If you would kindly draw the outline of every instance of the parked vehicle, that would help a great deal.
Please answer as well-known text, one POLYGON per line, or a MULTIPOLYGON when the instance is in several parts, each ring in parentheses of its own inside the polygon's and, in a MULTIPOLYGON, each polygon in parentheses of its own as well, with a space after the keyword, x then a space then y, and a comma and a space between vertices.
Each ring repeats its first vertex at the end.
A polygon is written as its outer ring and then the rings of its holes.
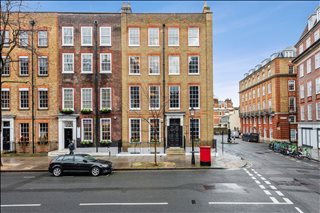
POLYGON ((231 132, 231 136, 235 138, 239 138, 239 132, 234 130, 231 132))
POLYGON ((258 144, 259 140, 259 134, 257 133, 250 133, 248 141, 251 142, 257 142, 258 144))
POLYGON ((79 154, 71 155, 67 154, 69 155, 62 155, 57 157, 52 160, 51 161, 49 165, 49 172, 53 174, 53 175, 57 177, 61 175, 66 172, 88 172, 93 176, 99 176, 97 175, 108 173, 109 175, 112 171, 112 162, 108 161, 95 159, 95 158, 87 154, 79 154))

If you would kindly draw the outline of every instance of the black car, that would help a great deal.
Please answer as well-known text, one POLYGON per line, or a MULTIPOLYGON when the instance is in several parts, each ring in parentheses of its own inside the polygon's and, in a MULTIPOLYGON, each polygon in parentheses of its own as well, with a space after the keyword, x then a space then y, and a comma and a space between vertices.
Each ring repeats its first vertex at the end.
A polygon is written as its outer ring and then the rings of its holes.
POLYGON ((96 176, 107 173, 110 174, 112 171, 112 162, 108 161, 95 159, 95 158, 87 154, 77 154, 73 155, 62 155, 55 158, 50 162, 49 167, 49 172, 53 174, 53 175, 57 177, 61 175, 64 172, 89 172, 91 175, 96 176))

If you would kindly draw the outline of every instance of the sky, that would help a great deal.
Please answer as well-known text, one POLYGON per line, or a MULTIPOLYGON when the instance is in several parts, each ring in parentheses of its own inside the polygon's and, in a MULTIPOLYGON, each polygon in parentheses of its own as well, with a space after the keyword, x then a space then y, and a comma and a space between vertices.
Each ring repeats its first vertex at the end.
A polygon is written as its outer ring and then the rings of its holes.
MULTIPOLYGON (((239 82, 247 72, 273 53, 284 49, 289 46, 294 46, 298 40, 307 23, 308 18, 316 9, 320 5, 320 1, 207 1, 207 3, 213 13, 213 48, 214 96, 222 100, 227 98, 231 98, 235 106, 239 106, 239 82)), ((27 9, 31 10, 42 11, 81 12, 120 12, 123 1, 32 1, 27 3, 27 9)), ((189 13, 197 13, 201 12, 205 1, 130 1, 133 12, 142 13, 146 12, 151 13, 189 13)))

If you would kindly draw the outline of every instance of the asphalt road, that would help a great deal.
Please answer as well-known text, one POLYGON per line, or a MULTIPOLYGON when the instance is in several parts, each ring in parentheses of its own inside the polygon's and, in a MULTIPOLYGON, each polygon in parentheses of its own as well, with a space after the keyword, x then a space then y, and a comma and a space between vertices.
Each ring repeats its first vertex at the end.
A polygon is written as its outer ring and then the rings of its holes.
POLYGON ((88 175, 68 175, 56 178, 47 173, 1 173, 1 212, 131 212, 259 212, 319 212, 320 195, 319 184, 319 164, 311 161, 296 161, 274 153, 268 150, 266 144, 253 144, 244 142, 234 145, 224 145, 224 150, 241 156, 249 160, 249 164, 247 168, 228 170, 188 170, 117 172, 109 176, 92 177, 88 175))

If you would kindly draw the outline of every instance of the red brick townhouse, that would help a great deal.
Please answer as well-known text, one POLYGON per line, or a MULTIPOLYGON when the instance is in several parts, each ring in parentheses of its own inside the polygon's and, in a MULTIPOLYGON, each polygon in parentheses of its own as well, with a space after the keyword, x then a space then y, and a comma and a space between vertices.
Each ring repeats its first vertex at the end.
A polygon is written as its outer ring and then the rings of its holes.
POLYGON ((75 141, 76 147, 95 147, 95 149, 103 146, 107 143, 121 140, 121 53, 120 32, 121 18, 120 14, 106 13, 80 13, 58 13, 58 35, 59 57, 59 95, 58 100, 60 104, 59 108, 60 112, 58 116, 59 146, 59 150, 66 148, 71 141, 75 141))
POLYGON ((298 131, 299 145, 306 145, 311 146, 316 149, 320 147, 320 38, 320 7, 318 7, 315 13, 309 17, 307 25, 302 34, 299 40, 295 46, 298 54, 294 61, 297 72, 297 79, 299 92, 298 107, 299 107, 298 114, 298 131))

